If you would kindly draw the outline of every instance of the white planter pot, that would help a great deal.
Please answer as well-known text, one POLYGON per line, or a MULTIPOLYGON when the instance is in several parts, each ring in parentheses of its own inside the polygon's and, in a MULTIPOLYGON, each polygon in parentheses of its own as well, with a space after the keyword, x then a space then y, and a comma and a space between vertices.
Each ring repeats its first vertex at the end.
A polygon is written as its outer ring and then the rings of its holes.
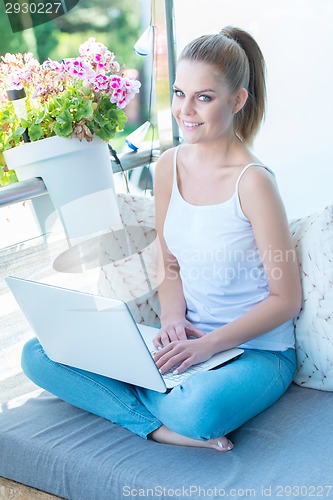
POLYGON ((31 143, 27 143, 6 151, 4 155, 8 167, 15 170, 19 181, 35 177, 41 177, 46 185, 51 199, 58 212, 69 238, 88 235, 105 230, 122 227, 115 195, 112 168, 107 144, 103 141, 96 137, 90 143, 85 140, 81 142, 75 138, 68 139, 57 137, 52 137, 31 143))

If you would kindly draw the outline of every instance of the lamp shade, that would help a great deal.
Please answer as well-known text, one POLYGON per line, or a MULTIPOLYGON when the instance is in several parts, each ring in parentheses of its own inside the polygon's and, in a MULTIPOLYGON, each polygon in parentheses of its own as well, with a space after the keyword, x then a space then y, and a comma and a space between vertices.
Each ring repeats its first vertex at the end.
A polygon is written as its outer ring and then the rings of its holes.
POLYGON ((144 57, 149 55, 152 51, 154 36, 154 29, 152 25, 149 25, 137 41, 134 46, 134 51, 140 56, 144 57))
POLYGON ((151 124, 149 121, 147 121, 139 127, 126 137, 125 141, 128 147, 134 151, 137 151, 144 140, 151 124))

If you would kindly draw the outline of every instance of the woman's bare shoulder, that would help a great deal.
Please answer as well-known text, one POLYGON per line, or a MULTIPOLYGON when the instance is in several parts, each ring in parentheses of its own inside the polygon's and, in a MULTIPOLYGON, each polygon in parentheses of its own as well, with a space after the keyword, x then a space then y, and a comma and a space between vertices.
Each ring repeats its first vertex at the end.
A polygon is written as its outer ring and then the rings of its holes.
POLYGON ((156 170, 163 171, 167 169, 172 169, 176 148, 174 147, 163 152, 159 158, 156 165, 156 170))
POLYGON ((269 187, 272 189, 276 189, 277 185, 274 173, 267 167, 261 163, 254 163, 251 167, 246 170, 241 177, 240 182, 240 188, 251 193, 255 193, 259 191, 267 189, 269 187))
POLYGON ((244 214, 250 219, 266 214, 272 210, 277 214, 283 215, 284 211, 284 207, 278 188, 275 177, 272 172, 264 168, 253 167, 247 170, 241 178, 239 186, 239 195, 244 214))
POLYGON ((163 188, 163 191, 171 187, 173 178, 173 171, 174 157, 176 148, 170 148, 161 154, 156 164, 155 171, 155 191, 163 188))

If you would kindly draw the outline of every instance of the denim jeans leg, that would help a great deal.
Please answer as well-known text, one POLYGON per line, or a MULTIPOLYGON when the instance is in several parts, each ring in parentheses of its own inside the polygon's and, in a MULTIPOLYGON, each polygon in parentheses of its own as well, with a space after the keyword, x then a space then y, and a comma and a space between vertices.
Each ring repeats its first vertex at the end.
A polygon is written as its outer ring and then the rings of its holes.
POLYGON ((38 340, 34 338, 24 346, 22 354, 22 368, 26 375, 36 384, 69 403, 80 408, 102 417, 128 429, 141 437, 146 438, 149 433, 163 424, 142 404, 137 395, 135 386, 96 374, 54 362, 48 358, 38 340))
POLYGON ((197 373, 166 394, 159 394, 145 389, 137 388, 138 393, 143 404, 161 421, 172 430, 180 434, 194 439, 205 440, 211 439, 225 435, 234 430, 276 402, 287 389, 292 381, 295 369, 295 353, 292 348, 282 353, 278 352, 253 350, 247 349, 240 358, 220 368, 206 372, 197 373))
POLYGON ((37 384, 66 401, 83 409, 107 419, 126 428, 144 438, 163 424, 178 433, 195 439, 206 440, 224 435, 239 427, 248 420, 270 406, 281 397, 291 383, 295 369, 295 351, 290 349, 281 353, 270 351, 246 350, 241 358, 223 367, 206 372, 197 373, 180 385, 165 394, 137 387, 102 376, 53 362, 45 354, 37 339, 33 339, 25 345, 22 356, 22 366, 27 376, 37 384))

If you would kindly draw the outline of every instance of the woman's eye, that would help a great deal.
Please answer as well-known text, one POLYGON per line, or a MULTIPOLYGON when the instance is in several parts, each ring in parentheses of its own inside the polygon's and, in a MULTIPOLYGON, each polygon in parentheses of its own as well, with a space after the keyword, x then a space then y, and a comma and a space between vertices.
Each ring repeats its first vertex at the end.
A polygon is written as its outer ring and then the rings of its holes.
POLYGON ((206 95, 201 95, 197 98, 201 101, 209 101, 211 100, 210 96, 206 95))
POLYGON ((174 89, 173 91, 174 95, 176 95, 178 97, 183 97, 185 94, 180 90, 174 89))

